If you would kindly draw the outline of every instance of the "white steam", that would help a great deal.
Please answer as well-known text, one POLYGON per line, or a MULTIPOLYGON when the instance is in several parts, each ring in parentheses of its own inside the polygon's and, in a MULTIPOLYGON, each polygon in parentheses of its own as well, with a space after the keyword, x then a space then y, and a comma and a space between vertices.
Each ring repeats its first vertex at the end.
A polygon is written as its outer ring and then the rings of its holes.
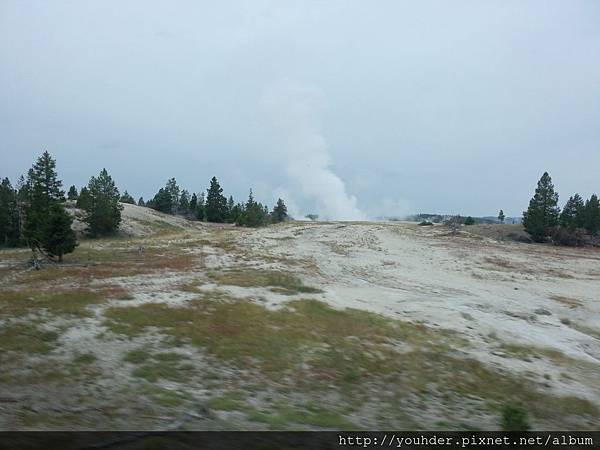
POLYGON ((316 116, 322 104, 322 96, 317 89, 289 82, 282 82, 266 93, 262 100, 262 106, 273 126, 278 147, 284 160, 286 174, 298 187, 304 197, 314 201, 320 218, 334 220, 365 220, 366 216, 358 209, 356 198, 348 194, 344 182, 330 168, 331 160, 326 142, 316 122, 316 116))

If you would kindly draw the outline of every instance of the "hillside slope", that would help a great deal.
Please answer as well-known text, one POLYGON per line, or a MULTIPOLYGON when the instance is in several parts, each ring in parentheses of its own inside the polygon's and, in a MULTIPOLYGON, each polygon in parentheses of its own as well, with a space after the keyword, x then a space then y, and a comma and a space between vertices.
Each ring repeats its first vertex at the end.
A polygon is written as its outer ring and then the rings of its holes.
MULTIPOLYGON (((123 207, 122 214, 122 221, 119 228, 119 232, 120 236, 139 237, 148 236, 154 233, 162 231, 181 231, 194 226, 193 222, 188 221, 184 218, 162 213, 150 208, 124 203, 120 203, 123 207)), ((67 202, 68 211, 72 213, 75 219, 73 225, 73 229, 83 238, 84 232, 86 225, 82 220, 84 212, 74 206, 74 202, 67 202)))
POLYGON ((0 259, 11 263, 0 267, 0 391, 8 394, 11 408, 0 407, 0 429, 292 429, 499 429, 502 408, 508 404, 522 405, 536 429, 594 429, 600 420, 600 388, 596 380, 600 367, 600 306, 597 287, 600 277, 600 251, 500 241, 464 232, 451 236, 443 226, 425 227, 403 223, 287 223, 256 230, 188 222, 144 208, 125 205, 123 235, 109 239, 87 239, 60 265, 48 266, 39 271, 25 270, 28 250, 0 250, 0 259))

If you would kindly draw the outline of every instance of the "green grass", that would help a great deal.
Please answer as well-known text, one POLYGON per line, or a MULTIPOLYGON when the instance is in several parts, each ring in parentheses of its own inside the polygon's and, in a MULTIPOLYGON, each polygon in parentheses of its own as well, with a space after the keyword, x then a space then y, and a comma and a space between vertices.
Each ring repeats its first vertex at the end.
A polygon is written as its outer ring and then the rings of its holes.
POLYGON ((123 361, 138 364, 142 363, 149 360, 151 356, 150 353, 142 348, 129 351, 123 356, 123 361))
MULTIPOLYGON (((447 408, 466 408, 476 415, 482 409, 497 414, 502 404, 510 400, 527 404, 532 416, 560 421, 567 416, 582 416, 600 418, 599 410, 588 400, 557 397, 539 390, 544 387, 532 381, 490 368, 480 361, 460 356, 452 350, 469 345, 455 333, 422 325, 389 319, 379 315, 353 309, 335 310, 321 302, 313 300, 290 301, 280 310, 270 310, 249 301, 227 299, 221 293, 211 300, 209 295, 189 302, 187 307, 170 307, 164 304, 145 304, 138 307, 109 308, 106 312, 106 324, 112 331, 130 336, 141 336, 149 329, 157 328, 169 337, 198 347, 235 368, 260 374, 264 382, 278 385, 280 391, 299 392, 318 399, 319 392, 358 402, 391 402, 394 406, 419 398, 442 398, 447 408), (402 344, 402 353, 396 350, 396 343, 402 344), (475 399, 466 407, 465 398, 475 399), (561 404, 561 411, 557 411, 556 404, 561 404)), ((135 375, 149 380, 181 378, 181 371, 176 370, 173 363, 164 364, 154 359, 137 369, 135 375)), ((323 411, 309 411, 300 417, 286 421, 325 427, 332 426, 340 418, 323 411)), ((243 403, 236 399, 214 400, 220 408, 243 409, 243 403)), ((404 407, 390 406, 386 413, 390 417, 401 415, 404 407)), ((261 411, 268 416, 256 416, 266 421, 277 421, 273 413, 261 411)))
POLYGON ((288 424, 287 418, 276 414, 271 414, 260 411, 255 409, 251 409, 246 412, 246 418, 250 421, 255 422, 264 423, 268 425, 270 429, 275 430, 282 430, 287 428, 288 424))
POLYGON ((501 343, 499 347, 505 353, 513 357, 524 360, 529 361, 533 359, 549 359, 555 364, 568 367, 585 366, 590 365, 584 361, 574 359, 555 349, 535 346, 528 346, 512 343, 501 343))
POLYGON ((90 353, 85 353, 77 355, 74 359, 73 361, 75 364, 88 365, 94 363, 97 359, 97 358, 94 353, 88 352, 90 353))
POLYGON ((141 388, 141 393, 152 401, 161 406, 170 408, 179 406, 191 398, 189 395, 180 391, 177 391, 160 387, 153 385, 146 385, 141 388))
POLYGON ((105 314, 108 320, 105 324, 115 332, 133 336, 142 334, 147 327, 159 327, 168 335, 188 340, 199 347, 206 348, 216 356, 242 366, 250 365, 252 360, 259 360, 259 367, 266 372, 277 372, 295 367, 298 362, 298 355, 303 355, 307 364, 322 368, 321 378, 333 377, 340 380, 356 380, 363 372, 372 373, 385 373, 391 370, 389 365, 379 363, 387 356, 395 356, 394 350, 388 347, 392 340, 401 338, 405 341, 420 345, 425 341, 434 337, 438 333, 421 326, 391 321, 380 316, 355 310, 336 311, 321 302, 310 300, 289 302, 287 307, 278 311, 270 311, 249 301, 205 300, 191 301, 192 308, 172 308, 163 304, 148 304, 137 307, 109 308, 105 314))
POLYGON ((153 358, 158 361, 169 362, 178 362, 185 358, 184 355, 178 354, 180 353, 170 352, 162 352, 164 353, 160 353, 153 355, 153 358))
POLYGON ((277 292, 289 295, 301 293, 319 293, 323 291, 319 289, 304 285, 299 278, 291 274, 282 271, 261 269, 244 268, 218 271, 213 271, 209 273, 210 278, 218 284, 233 285, 244 287, 271 287, 277 292))
POLYGON ((189 379, 194 367, 188 364, 181 365, 169 360, 155 361, 157 360, 151 360, 140 365, 131 371, 131 375, 136 378, 144 378, 146 381, 155 382, 159 380, 166 380, 179 382, 183 382, 189 379))
POLYGON ((350 421, 341 414, 335 411, 317 405, 311 402, 307 402, 303 404, 287 405, 276 405, 268 410, 260 410, 253 408, 246 408, 244 411, 248 420, 255 422, 267 424, 271 430, 298 429, 298 425, 306 425, 319 428, 342 430, 357 429, 357 426, 350 421))
POLYGON ((217 410, 228 411, 240 410, 243 406, 243 402, 241 400, 241 396, 234 393, 232 394, 225 394, 221 396, 213 398, 209 400, 208 405, 211 409, 217 410))
POLYGON ((7 324, 0 328, 0 353, 10 351, 29 353, 36 353, 43 354, 48 353, 56 347, 56 342, 59 336, 56 332, 43 330, 33 323, 19 323, 17 324, 7 324))
POLYGON ((40 312, 42 310, 55 315, 71 317, 89 317, 94 314, 87 308, 91 305, 98 304, 104 301, 104 297, 98 292, 83 289, 63 290, 41 290, 26 289, 18 291, 8 290, 0 293, 0 311, 13 317, 21 317, 27 314, 40 312))

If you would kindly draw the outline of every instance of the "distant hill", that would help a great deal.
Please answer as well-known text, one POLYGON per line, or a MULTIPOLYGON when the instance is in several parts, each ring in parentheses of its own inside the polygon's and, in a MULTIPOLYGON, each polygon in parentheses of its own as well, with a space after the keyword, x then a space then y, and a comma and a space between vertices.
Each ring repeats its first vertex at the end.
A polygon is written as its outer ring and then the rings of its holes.
MULTIPOLYGON (((119 235, 124 236, 139 237, 148 236, 159 232, 180 231, 195 226, 199 222, 192 222, 181 217, 165 214, 146 207, 142 207, 125 203, 121 203, 123 209, 121 214, 122 220, 119 229, 119 235)), ((82 220, 85 212, 75 207, 75 202, 71 201, 67 201, 67 209, 74 217, 73 228, 79 235, 83 237, 86 225, 82 220)))
MULTIPOLYGON (((422 213, 401 218, 396 218, 388 217, 387 220, 404 220, 416 222, 427 221, 435 223, 442 223, 452 217, 453 215, 446 214, 426 213, 422 213)), ((496 224, 500 223, 497 217, 491 216, 478 217, 472 216, 476 224, 496 224)), ((520 224, 523 218, 519 217, 507 217, 505 220, 505 224, 520 224)), ((463 217, 467 217, 467 215, 462 215, 463 217)))

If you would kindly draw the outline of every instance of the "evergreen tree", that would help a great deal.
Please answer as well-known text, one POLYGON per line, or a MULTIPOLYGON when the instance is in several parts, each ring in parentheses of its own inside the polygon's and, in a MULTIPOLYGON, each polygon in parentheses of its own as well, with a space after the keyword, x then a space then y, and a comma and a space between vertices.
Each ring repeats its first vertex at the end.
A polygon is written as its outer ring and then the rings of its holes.
POLYGON ((232 208, 230 212, 230 217, 231 223, 240 224, 241 218, 244 212, 244 208, 242 204, 238 203, 232 207, 232 208))
POLYGON ((470 216, 469 216, 465 219, 464 224, 464 225, 468 226, 473 225, 475 224, 475 220, 470 216))
POLYGON ((559 226, 571 229, 580 228, 584 226, 584 209, 585 209, 583 200, 579 194, 576 194, 568 199, 559 217, 559 226))
POLYGON ((238 225, 252 227, 259 227, 268 224, 269 218, 268 208, 260 203, 258 203, 254 200, 252 190, 250 190, 249 197, 237 222, 238 225))
POLYGON ((499 211, 498 218, 499 222, 502 224, 504 224, 505 219, 505 215, 502 209, 499 211))
POLYGON ((151 201, 149 201, 147 205, 156 210, 167 214, 171 214, 173 210, 172 197, 170 193, 164 188, 160 188, 158 192, 151 201))
POLYGON ((220 186, 216 177, 213 177, 210 182, 210 186, 207 193, 205 208, 205 214, 207 222, 213 222, 222 223, 225 221, 227 214, 227 198, 222 194, 223 190, 220 186))
POLYGON ((234 200, 232 196, 230 196, 227 202, 227 207, 226 222, 229 223, 235 223, 235 219, 233 215, 233 210, 235 205, 234 200))
POLYGON ((77 208, 85 210, 89 207, 91 199, 90 198, 90 194, 88 188, 85 186, 81 188, 76 204, 77 208))
POLYGON ((537 242, 543 242, 546 238, 552 234, 553 229, 558 223, 558 219, 560 211, 558 205, 558 195, 554 190, 551 178, 546 171, 538 182, 534 196, 530 201, 528 209, 523 214, 523 224, 526 232, 530 234, 533 240, 537 242))
POLYGON ((181 191, 181 193, 179 199, 178 212, 183 215, 186 216, 190 213, 190 199, 189 192, 185 189, 181 191))
POLYGON ((18 194, 16 189, 14 189, 8 178, 4 178, 0 184, 0 246, 15 246, 19 244, 20 238, 20 234, 19 217, 20 219, 18 200, 18 194))
POLYGON ((78 196, 77 187, 76 189, 75 185, 72 185, 69 189, 68 193, 67 194, 67 199, 70 200, 74 201, 77 200, 78 196))
POLYGON ((584 221, 584 226, 587 232, 593 235, 597 235, 600 230, 600 203, 598 197, 594 194, 588 199, 585 204, 584 221))
POLYGON ((145 203, 143 197, 140 197, 138 200, 137 204, 138 206, 142 206, 143 207, 147 205, 145 203))
POLYGON ((288 219, 287 208, 283 200, 279 198, 276 203, 271 214, 272 222, 275 223, 279 223, 284 221, 288 219))
POLYGON ((125 191, 120 198, 119 202, 120 201, 121 203, 134 204, 135 206, 135 201, 133 197, 125 190, 125 191))
POLYGON ((196 212, 196 218, 200 221, 206 221, 206 211, 205 196, 203 192, 198 196, 196 212))
POLYGON ((112 178, 104 168, 97 177, 91 177, 88 186, 90 201, 85 210, 86 212, 84 219, 88 226, 87 230, 92 237, 110 234, 116 232, 121 221, 121 211, 123 206, 119 204, 120 197, 119 192, 112 178))
POLYGON ((77 245, 76 236, 71 227, 73 220, 71 216, 65 209, 63 205, 59 203, 54 203, 50 208, 49 215, 45 223, 43 233, 42 246, 48 256, 53 257, 58 257, 58 261, 61 262, 64 254, 71 253, 77 245))
POLYGON ((41 250, 44 245, 44 239, 48 236, 43 232, 46 228, 46 223, 50 216, 50 211, 53 205, 58 204, 62 205, 64 201, 64 193, 61 189, 62 183, 58 178, 56 171, 56 162, 46 150, 36 161, 32 167, 28 172, 27 185, 27 196, 25 210, 25 222, 23 228, 23 234, 30 248, 41 250))
POLYGON ((189 204, 189 213, 191 217, 195 218, 197 217, 197 213, 198 199, 196 193, 192 193, 192 195, 189 204))
POLYGON ((23 240, 23 230, 25 221, 26 207, 28 203, 29 195, 29 186, 24 176, 20 175, 16 188, 17 195, 16 199, 17 203, 17 208, 18 216, 17 218, 18 226, 19 244, 21 244, 23 240))
POLYGON ((180 194, 180 189, 176 182, 175 178, 172 178, 167 181, 165 188, 166 192, 170 195, 171 199, 171 208, 170 214, 176 214, 179 206, 180 194))

